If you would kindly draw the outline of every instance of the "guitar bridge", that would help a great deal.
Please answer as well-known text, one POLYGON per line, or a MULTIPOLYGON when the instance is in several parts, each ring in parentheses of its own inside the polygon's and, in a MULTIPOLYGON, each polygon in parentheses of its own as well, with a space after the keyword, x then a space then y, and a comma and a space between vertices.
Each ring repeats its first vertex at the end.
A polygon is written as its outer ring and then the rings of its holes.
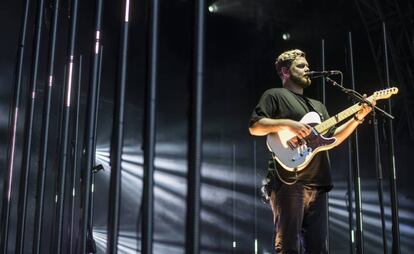
POLYGON ((295 137, 291 139, 288 141, 287 142, 288 146, 293 150, 303 145, 306 145, 306 140, 304 139, 302 139, 297 136, 295 136, 295 137))

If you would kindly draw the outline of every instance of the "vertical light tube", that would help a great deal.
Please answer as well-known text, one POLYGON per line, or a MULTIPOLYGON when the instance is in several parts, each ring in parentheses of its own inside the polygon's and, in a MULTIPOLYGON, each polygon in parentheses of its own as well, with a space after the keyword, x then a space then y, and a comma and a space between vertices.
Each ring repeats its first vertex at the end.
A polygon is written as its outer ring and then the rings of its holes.
POLYGON ((257 254, 258 254, 258 240, 259 239, 255 238, 254 243, 254 253, 257 254))
POLYGON ((69 65, 68 76, 68 80, 66 94, 66 107, 70 107, 71 101, 72 83, 73 75, 73 71, 74 57, 72 54, 70 57, 69 65))
POLYGON ((372 115, 373 119, 374 137, 375 160, 375 164, 377 176, 377 188, 379 200, 380 215, 382 234, 383 253, 386 254, 388 253, 387 243, 386 230, 385 214, 384 209, 383 186, 383 177, 381 159, 380 143, 379 139, 378 128, 378 120, 376 116, 376 112, 373 108, 372 115))
POLYGON ((99 64, 99 51, 101 43, 101 30, 102 22, 103 0, 96 0, 95 8, 95 40, 92 47, 93 47, 94 53, 92 57, 92 65, 90 75, 90 81, 88 91, 88 96, 86 110, 87 110, 85 122, 85 128, 86 130, 84 135, 86 164, 82 173, 82 186, 83 184, 82 203, 81 205, 83 209, 81 217, 82 221, 80 232, 81 238, 81 253, 86 253, 87 238, 88 232, 87 230, 90 225, 89 219, 90 195, 91 179, 92 169, 94 165, 95 144, 94 137, 96 125, 97 99, 98 72, 99 64))
POLYGON ((35 32, 33 48, 32 68, 30 78, 30 83, 28 97, 28 103, 26 112, 24 145, 23 150, 22 165, 20 178, 20 186, 18 207, 16 244, 15 253, 24 253, 24 238, 26 230, 27 201, 29 174, 31 158, 31 152, 33 132, 34 112, 37 85, 40 49, 42 34, 43 14, 44 0, 39 0, 37 8, 35 32))
POLYGON ((147 89, 145 114, 144 145, 144 164, 142 210, 142 229, 141 248, 142 254, 152 254, 153 227, 154 213, 153 215, 154 205, 154 191, 153 187, 154 183, 154 168, 155 146, 156 112, 156 96, 157 86, 158 64, 158 36, 159 0, 149 1, 148 9, 149 17, 148 24, 148 53, 149 51, 147 62, 147 89))
POLYGON ((206 0, 196 0, 194 6, 194 38, 192 54, 192 80, 190 89, 191 93, 190 104, 189 134, 188 151, 188 157, 187 206, 186 229, 186 254, 198 254, 200 251, 200 224, 201 202, 201 175, 202 153, 202 126, 204 71, 204 54, 205 28, 206 0))
MULTIPOLYGON (((389 143, 388 146, 388 150, 390 163, 389 172, 389 179, 391 207, 392 223, 392 253, 400 253, 400 232, 399 225, 398 208, 397 185, 397 179, 395 159, 394 137, 393 124, 392 119, 388 119, 388 127, 387 131, 389 143)), ((389 87, 390 82, 389 67, 387 35, 386 25, 384 21, 382 25, 383 31, 384 55, 385 61, 386 87, 389 87)), ((392 104, 391 100, 388 100, 388 112, 392 115, 392 104)))
POLYGON ((70 199, 70 203, 69 228, 69 238, 68 245, 69 254, 73 254, 73 249, 74 243, 73 239, 74 227, 75 204, 76 196, 76 181, 77 177, 79 156, 78 155, 78 147, 79 125, 80 103, 81 96, 80 98, 81 93, 82 73, 82 66, 83 59, 82 54, 79 59, 78 70, 77 84, 76 91, 76 107, 74 113, 75 120, 73 133, 72 144, 73 144, 72 148, 73 154, 72 164, 70 190, 72 190, 72 194, 70 199))
POLYGON ((8 153, 7 162, 8 167, 4 179, 1 221, 0 234, 1 237, 0 242, 1 253, 6 254, 8 249, 8 232, 10 216, 10 207, 14 166, 14 161, 16 140, 17 124, 19 114, 20 98, 22 78, 24 53, 27 30, 28 16, 29 12, 30 0, 26 0, 24 4, 24 11, 21 17, 22 26, 21 27, 17 55, 15 74, 15 83, 13 99, 11 107, 12 112, 11 117, 10 136, 9 136, 7 152, 8 153))
POLYGON ((348 222, 349 244, 349 249, 350 247, 349 253, 351 254, 355 253, 355 231, 353 219, 354 218, 353 213, 354 213, 353 204, 354 199, 353 198, 353 193, 352 189, 353 181, 353 171, 354 165, 353 160, 354 162, 353 149, 353 136, 352 136, 347 140, 348 150, 348 164, 347 185, 347 202, 348 218, 348 222))
POLYGON ((49 40, 48 61, 47 73, 49 78, 47 84, 44 89, 45 91, 44 96, 42 120, 42 127, 40 143, 39 164, 37 186, 37 194, 34 223, 34 231, 32 252, 35 254, 40 254, 40 246, 42 235, 42 220, 44 204, 44 187, 47 164, 48 142, 51 101, 52 90, 54 81, 54 70, 56 45, 56 41, 59 13, 59 8, 60 0, 55 0, 53 8, 53 16, 51 24, 49 40))
MULTIPOLYGON (((330 249, 330 243, 329 216, 329 193, 326 193, 326 208, 325 208, 327 213, 326 222, 326 246, 328 253, 330 249)), ((323 38, 321 41, 321 66, 322 71, 326 71, 325 61, 326 63, 325 56, 325 41, 323 38)), ((326 86, 325 88, 326 83, 325 76, 323 76, 321 80, 322 90, 322 102, 325 106, 326 104, 326 86)))
MULTIPOLYGON (((96 124, 97 126, 98 112, 99 99, 101 80, 102 61, 103 59, 103 46, 101 46, 100 54, 99 59, 98 74, 97 93, 97 98, 96 102, 95 107, 97 111, 95 115, 95 124, 94 131, 95 129, 94 138, 94 143, 93 147, 96 148, 97 132, 96 134, 97 130, 96 124)), ((93 217, 94 197, 93 199, 94 193, 94 187, 95 181, 94 177, 95 173, 91 173, 91 183, 92 181, 91 188, 91 194, 89 216, 89 221, 92 227, 93 227, 93 217)), ((96 154, 94 154, 93 160, 95 163, 96 159, 96 154)))
MULTIPOLYGON (((96 108, 95 117, 95 121, 93 141, 93 147, 96 152, 97 128, 98 110, 101 79, 101 75, 103 56, 103 46, 100 46, 98 66, 98 77, 96 91, 95 110, 96 108)), ((94 224, 93 220, 94 206, 94 195, 95 179, 95 175, 97 172, 96 173, 94 169, 91 169, 91 173, 90 176, 91 178, 90 183, 91 181, 90 190, 90 196, 88 216, 88 220, 89 226, 88 231, 90 235, 89 240, 94 242, 93 231, 94 233, 93 228, 94 224)), ((96 153, 93 153, 93 159, 94 165, 96 162, 96 153)))
MULTIPOLYGON (((359 141, 357 128, 354 133, 351 137, 353 144, 353 149, 354 154, 352 163, 353 163, 354 190, 355 194, 356 224, 356 240, 355 245, 356 249, 356 253, 362 254, 364 250, 363 235, 363 218, 362 209, 361 186, 360 177, 359 152, 359 148, 358 141, 359 141)), ((355 83, 354 68, 353 55, 352 36, 351 32, 348 33, 349 53, 350 61, 351 79, 352 89, 356 90, 355 89, 355 83)))
MULTIPOLYGON (((348 165, 347 186, 347 201, 348 217, 349 249, 350 247, 349 253, 353 254, 354 252, 355 254, 355 233, 353 219, 353 194, 352 189, 353 181, 352 177, 353 177, 354 160, 353 151, 353 138, 351 135, 351 138, 347 139, 348 151, 348 165)), ((348 51, 350 51, 350 47, 349 45, 348 51)), ((325 81, 325 76, 324 79, 325 81)))
POLYGON ((117 248, 119 228, 119 212, 121 197, 121 166, 122 156, 124 124, 125 96, 125 92, 127 73, 128 46, 129 26, 129 13, 130 9, 129 4, 129 0, 126 0, 124 5, 125 15, 125 20, 122 26, 121 31, 119 58, 119 66, 118 64, 119 71, 118 82, 116 86, 116 94, 115 113, 113 125, 113 138, 111 144, 111 167, 110 190, 109 202, 108 221, 108 244, 107 253, 112 254, 117 254, 117 248))
POLYGON ((64 213, 66 181, 66 177, 68 150, 69 129, 70 117, 71 99, 73 76, 73 70, 75 49, 77 28, 78 8, 78 0, 72 0, 71 5, 70 23, 68 47, 67 58, 68 56, 67 69, 68 76, 65 89, 64 106, 62 120, 61 142, 59 158, 59 168, 57 186, 57 201, 55 209, 55 215, 54 234, 56 235, 56 239, 54 243, 54 253, 61 253, 63 231, 64 213))
POLYGON ((254 253, 257 254, 258 254, 258 243, 257 220, 257 206, 258 198, 259 198, 257 194, 257 156, 256 152, 257 152, 256 146, 256 142, 254 139, 253 144, 253 155, 254 181, 254 253))
POLYGON ((237 253, 236 248, 237 248, 236 235, 236 220, 235 222, 236 215, 236 148, 234 144, 233 143, 232 158, 232 238, 233 242, 232 247, 232 253, 237 253))
MULTIPOLYGON (((321 67, 322 71, 325 71, 326 69, 325 50, 325 41, 323 38, 321 41, 321 67)), ((325 106, 326 102, 326 80, 324 75, 321 80, 322 92, 322 102, 325 106)))

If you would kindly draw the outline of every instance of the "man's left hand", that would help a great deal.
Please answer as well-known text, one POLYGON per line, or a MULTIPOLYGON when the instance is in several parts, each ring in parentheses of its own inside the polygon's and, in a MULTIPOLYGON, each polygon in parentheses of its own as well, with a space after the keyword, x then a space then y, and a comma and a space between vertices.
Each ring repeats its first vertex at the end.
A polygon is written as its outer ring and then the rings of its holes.
MULTIPOLYGON (((356 114, 356 116, 357 118, 362 120, 363 119, 372 111, 372 107, 369 105, 365 103, 364 103, 362 107, 356 114)), ((376 100, 375 99, 371 102, 372 106, 374 106, 376 105, 376 100)), ((364 100, 367 97, 365 93, 364 95, 364 100)))

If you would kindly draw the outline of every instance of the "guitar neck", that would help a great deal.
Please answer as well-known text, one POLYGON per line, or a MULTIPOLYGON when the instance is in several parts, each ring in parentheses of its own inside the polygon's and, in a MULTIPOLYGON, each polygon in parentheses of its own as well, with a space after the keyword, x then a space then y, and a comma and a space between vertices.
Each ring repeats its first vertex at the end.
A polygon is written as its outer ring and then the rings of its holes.
MULTIPOLYGON (((314 127, 318 133, 323 133, 330 129, 332 127, 346 119, 354 114, 360 110, 362 106, 360 103, 357 103, 334 116, 328 119, 314 127)), ((367 98, 368 101, 372 101, 372 96, 371 96, 367 98)))

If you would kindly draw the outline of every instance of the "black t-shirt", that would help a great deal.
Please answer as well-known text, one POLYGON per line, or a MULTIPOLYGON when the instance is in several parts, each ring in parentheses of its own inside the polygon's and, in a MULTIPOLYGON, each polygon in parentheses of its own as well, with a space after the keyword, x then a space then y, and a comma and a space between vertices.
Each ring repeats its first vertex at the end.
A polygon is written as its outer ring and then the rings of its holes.
MULTIPOLYGON (((283 119, 289 119, 297 121, 300 121, 305 114, 311 111, 316 111, 320 116, 322 121, 328 119, 329 115, 324 105, 319 101, 311 99, 299 94, 296 94, 285 88, 274 88, 265 91, 256 107, 253 111, 251 116, 249 125, 252 126, 254 123, 262 118, 283 119)), ((306 186, 322 188, 328 190, 332 188, 329 157, 327 152, 318 152, 306 168, 302 170, 296 175, 286 170, 276 162, 279 174, 284 180, 292 182, 296 179, 306 186)), ((275 168, 274 161, 270 159, 268 168, 271 173, 275 168)), ((335 131, 332 129, 324 136, 330 136, 335 131)))

